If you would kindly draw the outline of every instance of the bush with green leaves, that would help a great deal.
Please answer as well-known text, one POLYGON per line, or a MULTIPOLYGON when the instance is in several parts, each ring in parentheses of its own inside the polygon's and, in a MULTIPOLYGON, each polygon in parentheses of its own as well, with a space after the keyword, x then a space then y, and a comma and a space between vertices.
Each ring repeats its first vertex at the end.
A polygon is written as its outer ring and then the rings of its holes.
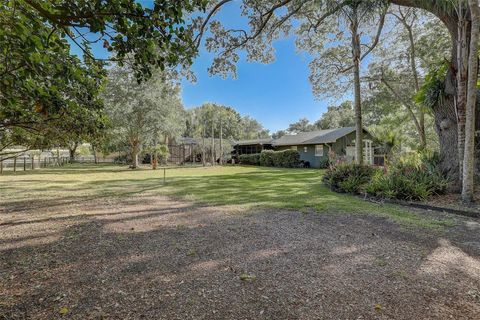
POLYGON ((283 162, 282 159, 282 154, 279 152, 274 152, 272 155, 272 163, 274 167, 282 167, 283 162))
POLYGON ((300 164, 300 155, 298 151, 289 149, 290 150, 279 151, 275 152, 279 155, 280 161, 280 167, 291 168, 298 167, 300 164))
POLYGON ((378 197, 411 201, 422 201, 431 196, 441 194, 445 192, 449 182, 443 177, 438 168, 438 159, 434 157, 423 158, 421 163, 408 163, 408 161, 400 161, 392 166, 387 173, 375 175, 365 189, 367 193, 378 197))
POLYGON ((444 178, 439 169, 440 160, 438 154, 418 153, 412 153, 396 159, 395 163, 385 171, 368 166, 352 164, 342 164, 328 169, 323 178, 324 183, 336 192, 357 193, 363 192, 377 197, 413 201, 422 201, 431 196, 444 193, 449 182, 444 178))
POLYGON ((260 154, 258 153, 256 154, 244 154, 239 156, 239 160, 241 164, 254 165, 260 165, 260 154))
POLYGON ((333 190, 333 191, 347 193, 359 193, 363 191, 365 187, 371 180, 372 176, 376 173, 377 169, 370 166, 363 165, 359 165, 352 163, 345 163, 334 167, 330 167, 323 176, 323 182, 333 190))
POLYGON ((265 150, 261 153, 253 154, 248 154, 240 155, 239 158, 240 163, 244 164, 253 165, 269 166, 291 168, 299 167, 300 163, 300 154, 295 150, 289 150, 277 151, 269 150, 265 150))
POLYGON ((330 159, 328 158, 321 158, 319 162, 319 168, 321 169, 325 169, 329 168, 331 163, 330 164, 330 159))
POLYGON ((263 166, 274 166, 274 159, 273 161, 275 151, 271 150, 263 150, 260 155, 260 165, 263 166))

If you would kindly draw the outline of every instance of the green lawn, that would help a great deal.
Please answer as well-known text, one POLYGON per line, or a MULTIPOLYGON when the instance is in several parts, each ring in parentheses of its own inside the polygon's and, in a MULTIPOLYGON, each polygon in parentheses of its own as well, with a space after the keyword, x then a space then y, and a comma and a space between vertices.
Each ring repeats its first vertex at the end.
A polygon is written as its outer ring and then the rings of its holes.
POLYGON ((60 200, 78 200, 108 196, 121 197, 139 195, 166 195, 214 205, 242 205, 248 209, 253 207, 294 209, 306 212, 372 214, 388 217, 400 223, 434 228, 452 224, 452 220, 438 220, 427 217, 418 212, 412 212, 398 206, 390 205, 377 205, 352 196, 334 193, 322 185, 321 178, 323 171, 315 169, 283 169, 239 166, 183 168, 166 170, 166 184, 163 183, 163 169, 154 171, 145 169, 132 171, 125 167, 109 165, 69 165, 61 168, 45 169, 15 173, 8 172, 0 177, 1 202, 12 203, 32 200, 47 201, 51 199, 60 200))

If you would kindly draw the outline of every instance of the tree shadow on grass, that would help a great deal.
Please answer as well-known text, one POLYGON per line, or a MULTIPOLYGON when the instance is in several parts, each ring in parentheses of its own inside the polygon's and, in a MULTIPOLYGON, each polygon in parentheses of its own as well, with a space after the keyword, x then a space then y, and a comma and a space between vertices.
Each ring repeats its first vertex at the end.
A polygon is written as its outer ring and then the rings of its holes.
POLYGON ((322 171, 309 169, 296 169, 256 168, 254 172, 237 172, 229 174, 223 174, 213 171, 216 174, 196 174, 205 172, 195 169, 191 172, 177 171, 176 175, 168 175, 165 184, 162 176, 158 176, 158 172, 151 172, 158 177, 147 177, 129 178, 112 175, 96 180, 77 181, 73 180, 55 181, 46 187, 37 180, 25 180, 20 184, 12 186, 15 196, 4 202, 4 212, 18 211, 34 206, 39 210, 62 206, 66 203, 75 204, 110 197, 127 197, 139 195, 148 195, 173 196, 215 205, 238 205, 253 207, 287 208, 301 210, 311 210, 326 213, 344 212, 349 213, 363 213, 389 215, 398 221, 403 221, 409 223, 437 226, 441 226, 443 222, 429 221, 429 219, 394 206, 385 207, 365 202, 357 198, 332 192, 321 183, 322 171), (23 187, 31 181, 31 185, 22 199, 23 187))

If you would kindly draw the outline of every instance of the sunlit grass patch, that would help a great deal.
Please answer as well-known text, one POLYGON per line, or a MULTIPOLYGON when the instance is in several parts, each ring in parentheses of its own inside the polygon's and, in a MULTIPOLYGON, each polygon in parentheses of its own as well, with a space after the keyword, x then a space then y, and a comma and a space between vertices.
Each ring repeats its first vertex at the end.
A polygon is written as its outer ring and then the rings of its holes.
POLYGON ((247 209, 256 208, 267 208, 290 209, 306 212, 310 211, 333 214, 372 214, 386 217, 400 223, 432 228, 440 228, 453 225, 453 220, 437 220, 395 205, 381 205, 367 202, 357 197, 332 192, 322 184, 321 179, 324 171, 315 169, 286 169, 240 166, 167 168, 164 184, 164 169, 155 170, 143 169, 132 171, 125 166, 103 165, 98 166, 88 165, 70 165, 66 167, 5 174, 0 177, 1 201, 6 203, 26 201, 70 200, 97 197, 124 197, 138 195, 161 195, 178 197, 188 200, 214 205, 240 205, 247 209))

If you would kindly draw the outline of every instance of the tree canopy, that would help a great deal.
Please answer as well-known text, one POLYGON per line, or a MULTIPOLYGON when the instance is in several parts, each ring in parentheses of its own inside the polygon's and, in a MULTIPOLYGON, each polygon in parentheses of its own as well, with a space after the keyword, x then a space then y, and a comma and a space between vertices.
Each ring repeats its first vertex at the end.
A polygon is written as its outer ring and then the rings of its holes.
POLYGON ((128 65, 134 74, 136 81, 148 79, 156 69, 174 68, 180 64, 188 65, 195 54, 191 30, 184 27, 185 17, 193 11, 202 11, 208 1, 202 0, 156 0, 147 6, 134 0, 82 1, 54 0, 5 0, 0 5, 0 100, 0 132, 1 150, 18 142, 27 145, 39 141, 44 134, 58 128, 53 122, 68 116, 74 122, 83 122, 85 115, 102 109, 102 101, 97 97, 105 76, 105 62, 113 61, 119 65, 128 65), (91 48, 99 43, 105 49, 107 58, 102 58, 93 54, 91 48), (82 53, 81 59, 73 55, 71 46, 79 47, 82 53))
POLYGON ((179 88, 166 74, 157 72, 147 81, 141 83, 137 82, 130 68, 117 66, 110 70, 108 80, 103 94, 106 102, 106 110, 111 122, 114 142, 119 150, 124 145, 128 151, 133 168, 137 168, 139 164, 139 156, 142 150, 148 148, 156 148, 159 143, 168 143, 168 139, 179 137, 185 129, 184 111, 179 94, 179 88))

